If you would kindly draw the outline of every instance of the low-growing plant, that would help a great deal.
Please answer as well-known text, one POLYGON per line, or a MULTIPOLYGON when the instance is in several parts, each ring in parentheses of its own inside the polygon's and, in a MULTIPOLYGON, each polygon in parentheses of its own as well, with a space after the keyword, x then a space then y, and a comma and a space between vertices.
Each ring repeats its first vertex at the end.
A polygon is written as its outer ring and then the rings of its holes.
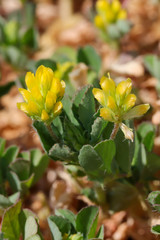
MULTIPOLYGON (((160 212, 160 191, 154 191, 150 193, 148 197, 148 200, 150 204, 151 204, 155 211, 156 210, 158 212, 160 212)), ((152 232, 153 233, 157 235, 159 235, 160 233, 160 224, 155 224, 157 225, 152 226, 151 230, 152 232)))
POLYGON ((18 200, 20 196, 22 197, 32 185, 36 183, 43 174, 49 162, 49 159, 47 155, 43 155, 39 149, 33 149, 29 151, 19 152, 19 148, 17 146, 13 145, 5 149, 5 140, 0 137, 0 209, 4 209, 12 205, 18 200))
MULTIPOLYGON (((91 206, 84 208, 76 215, 69 210, 61 209, 56 210, 55 215, 48 218, 48 222, 51 234, 53 240, 87 240, 92 239, 103 240, 104 238, 103 227, 100 228, 98 232, 97 231, 98 211, 98 207, 94 206, 91 206)), ((22 202, 20 201, 5 210, 3 218, 1 230, 1 239, 17 240, 21 239, 20 237, 25 240, 42 240, 44 239, 40 231, 38 223, 38 218, 30 210, 26 209, 22 209, 22 202)))
POLYGON ((95 26, 98 28, 101 36, 104 40, 112 45, 118 45, 119 40, 127 33, 128 33, 131 27, 131 23, 127 19, 127 12, 122 6, 121 2, 118 0, 108 1, 110 0, 98 0, 96 3, 96 10, 97 14, 94 19, 95 26))
POLYGON ((157 79, 157 82, 156 87, 159 95, 160 93, 160 58, 158 56, 150 54, 151 55, 146 55, 144 58, 144 64, 147 69, 151 75, 157 79))
POLYGON ((87 194, 94 196, 94 200, 102 204, 108 204, 109 209, 116 211, 126 207, 132 202, 131 193, 137 197, 141 193, 137 191, 135 184, 143 183, 142 192, 145 192, 149 186, 149 180, 158 178, 156 173, 160 169, 159 158, 156 154, 152 153, 152 149, 155 135, 155 130, 151 123, 144 123, 139 126, 137 130, 133 128, 133 122, 129 120, 143 115, 149 108, 149 104, 144 104, 134 107, 136 100, 136 96, 131 93, 132 83, 130 79, 120 82, 117 86, 109 76, 101 79, 100 84, 102 89, 94 88, 90 85, 85 86, 78 91, 72 99, 65 94, 60 105, 64 107, 62 111, 58 117, 55 113, 54 107, 61 94, 61 80, 56 79, 50 69, 40 65, 35 75, 32 75, 32 81, 28 79, 28 73, 25 80, 32 83, 25 92, 21 91, 25 101, 24 103, 18 103, 19 108, 34 120, 33 126, 37 131, 40 137, 43 147, 48 155, 55 161, 59 161, 63 162, 74 177, 83 176, 87 175, 94 184, 93 193, 86 191, 87 194), (32 87, 37 86, 33 83, 37 81, 39 92, 38 97, 43 99, 43 108, 32 94, 32 87), (45 108, 47 118, 42 117, 45 108), (117 197, 122 200, 116 204, 117 197), (42 88, 44 80, 46 88, 42 88), (48 107, 48 101, 53 104, 48 107), (34 100, 34 105, 30 103, 34 100), (101 108, 98 102, 103 106, 101 108), (94 97, 99 101, 95 101, 94 97))
POLYGON ((29 51, 30 53, 34 51, 38 48, 37 35, 38 33, 35 27, 34 21, 35 21, 34 17, 35 15, 34 13, 35 9, 34 5, 30 3, 25 3, 23 8, 21 10, 11 13, 8 17, 8 19, 4 19, 3 17, 0 17, 0 52, 3 58, 8 62, 16 69, 20 71, 27 70, 32 66, 31 62, 33 62, 28 59, 28 55, 29 51))

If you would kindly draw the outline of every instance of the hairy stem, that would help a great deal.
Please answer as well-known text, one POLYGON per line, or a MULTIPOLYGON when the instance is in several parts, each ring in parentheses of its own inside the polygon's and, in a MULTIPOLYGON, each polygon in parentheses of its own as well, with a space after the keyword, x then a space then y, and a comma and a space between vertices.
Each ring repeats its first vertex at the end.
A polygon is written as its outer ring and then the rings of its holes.
POLYGON ((51 124, 46 124, 46 126, 49 132, 53 139, 57 142, 59 142, 59 140, 55 134, 54 133, 52 129, 51 124))
POLYGON ((115 123, 114 126, 114 127, 110 136, 110 139, 113 140, 116 136, 119 129, 119 123, 115 123))

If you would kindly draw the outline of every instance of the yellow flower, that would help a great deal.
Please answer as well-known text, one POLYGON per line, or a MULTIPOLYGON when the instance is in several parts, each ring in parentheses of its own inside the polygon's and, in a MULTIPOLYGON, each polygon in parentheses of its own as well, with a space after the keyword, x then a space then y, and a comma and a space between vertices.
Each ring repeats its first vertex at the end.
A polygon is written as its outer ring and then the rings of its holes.
POLYGON ((126 10, 123 9, 119 0, 111 0, 113 1, 105 0, 98 0, 96 4, 96 8, 97 14, 95 17, 94 21, 96 26, 101 29, 104 29, 106 25, 106 28, 108 24, 116 23, 119 19, 125 19, 127 18, 127 14, 126 10))
POLYGON ((52 121, 54 118, 60 114, 63 107, 61 100, 63 97, 65 89, 65 82, 56 77, 52 70, 52 69, 46 67, 42 65, 38 67, 35 76, 32 72, 28 72, 25 77, 25 81, 27 86, 27 90, 22 88, 18 88, 23 97, 25 102, 19 103, 17 103, 17 107, 24 112, 33 119, 41 121, 48 123, 52 121))
POLYGON ((100 80, 100 84, 102 89, 94 88, 93 90, 93 94, 94 96, 102 106, 100 110, 100 116, 104 118, 104 119, 108 121, 113 122, 119 126, 123 132, 125 136, 125 138, 129 139, 133 141, 133 136, 132 129, 128 128, 125 124, 122 123, 123 120, 126 120, 138 117, 140 117, 147 112, 150 107, 149 104, 143 104, 136 106, 135 107, 136 97, 134 94, 131 94, 132 86, 131 78, 121 82, 116 86, 115 82, 110 77, 104 77, 100 80))

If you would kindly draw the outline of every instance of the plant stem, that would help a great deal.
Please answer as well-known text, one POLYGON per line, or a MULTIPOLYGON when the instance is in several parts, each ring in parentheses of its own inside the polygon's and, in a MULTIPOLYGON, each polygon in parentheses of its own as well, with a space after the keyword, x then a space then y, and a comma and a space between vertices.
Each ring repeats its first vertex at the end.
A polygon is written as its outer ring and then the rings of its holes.
POLYGON ((59 142, 59 140, 55 134, 54 133, 52 129, 51 124, 46 124, 46 126, 49 132, 53 139, 57 142, 59 142))
POLYGON ((110 136, 110 139, 113 140, 116 136, 118 132, 119 128, 119 123, 115 123, 114 126, 114 127, 110 136))

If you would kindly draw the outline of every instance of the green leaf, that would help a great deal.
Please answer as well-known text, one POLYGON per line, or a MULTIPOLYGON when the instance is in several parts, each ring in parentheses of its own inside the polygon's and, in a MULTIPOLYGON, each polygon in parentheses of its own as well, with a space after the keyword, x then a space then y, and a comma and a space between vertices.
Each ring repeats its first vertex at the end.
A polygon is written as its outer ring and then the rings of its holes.
POLYGON ((7 178, 10 184, 12 190, 15 191, 21 191, 22 189, 20 181, 17 175, 12 171, 8 171, 7 174, 7 178))
POLYGON ((71 229, 71 225, 69 221, 67 221, 69 220, 60 216, 50 216, 49 218, 51 221, 55 223, 62 235, 66 234, 64 233, 70 234, 71 229))
POLYGON ((84 86, 81 90, 77 91, 74 97, 73 98, 72 103, 73 101, 72 107, 73 113, 76 118, 78 115, 79 106, 82 100, 83 99, 88 88, 88 86, 84 86))
POLYGON ((54 144, 52 148, 51 148, 49 152, 49 156, 54 160, 68 161, 72 161, 73 159, 73 161, 77 159, 76 153, 73 152, 67 145, 63 144, 57 144, 59 143, 55 144, 54 144))
POLYGON ((160 191, 155 191, 151 192, 148 196, 148 199, 147 199, 152 206, 158 211, 160 212, 160 191))
POLYGON ((49 131, 43 122, 35 121, 34 120, 33 127, 36 129, 42 143, 42 145, 45 151, 48 153, 51 148, 54 144, 55 142, 50 133, 49 132, 49 131))
POLYGON ((7 208, 12 205, 12 204, 8 198, 3 195, 0 194, 0 208, 7 208))
POLYGON ((137 130, 138 134, 141 138, 141 140, 144 144, 147 150, 150 151, 152 150, 154 142, 155 134, 155 129, 153 125, 149 123, 143 123, 140 125, 139 126, 137 130))
POLYGON ((8 47, 4 47, 0 49, 0 51, 4 58, 16 68, 19 69, 23 68, 24 70, 26 66, 28 61, 27 57, 21 50, 16 47, 12 46, 6 46, 8 47))
POLYGON ((91 239, 89 238, 94 238, 95 236, 97 225, 98 211, 98 207, 94 206, 90 206, 90 207, 83 208, 77 215, 76 220, 76 227, 77 231, 83 233, 84 240, 91 239))
POLYGON ((44 65, 46 67, 51 68, 54 72, 57 68, 57 66, 56 62, 50 59, 40 59, 40 60, 36 62, 36 67, 37 69, 40 65, 44 65))
POLYGON ((145 66, 151 74, 152 75, 160 81, 160 58, 159 58, 155 55, 146 55, 144 58, 144 64, 145 66))
POLYGON ((82 62, 86 64, 86 65, 90 67, 95 71, 97 72, 97 75, 100 71, 101 67, 101 59, 99 55, 97 53, 93 47, 89 46, 86 46, 82 48, 79 48, 77 55, 77 60, 78 62, 82 62))
POLYGON ((91 143, 96 143, 100 138, 103 131, 106 127, 108 123, 108 122, 99 117, 97 117, 94 122, 92 126, 91 135, 91 143))
POLYGON ((99 169, 102 164, 102 161, 99 155, 91 145, 84 145, 81 149, 78 157, 80 165, 86 170, 84 171, 90 172, 97 171, 98 167, 99 169))
POLYGON ((20 197, 20 192, 17 192, 13 194, 8 197, 9 201, 13 204, 15 204, 20 197))
POLYGON ((62 240, 62 235, 58 227, 50 218, 49 216, 48 221, 49 227, 51 232, 52 238, 54 240, 62 240))
POLYGON ((76 126, 80 125, 79 124, 75 117, 74 116, 72 109, 72 103, 70 99, 67 95, 65 95, 62 100, 63 107, 63 111, 64 111, 68 118, 71 122, 73 124, 76 126))
POLYGON ((130 170, 134 152, 134 143, 133 143, 129 140, 124 140, 124 136, 121 130, 119 130, 117 135, 115 139, 116 149, 116 154, 115 159, 117 164, 118 164, 120 172, 123 173, 128 173, 130 170), (125 148, 125 152, 124 150, 125 148))
POLYGON ((4 85, 1 85, 0 88, 0 97, 1 97, 9 92, 11 88, 15 85, 15 82, 12 81, 4 85))
POLYGON ((125 34, 128 33, 131 28, 131 23, 127 20, 118 20, 116 24, 122 36, 123 35, 125 34))
POLYGON ((34 235, 26 239, 27 240, 41 240, 41 237, 37 234, 35 235, 34 235))
POLYGON ((0 157, 1 157, 4 151, 6 142, 5 139, 1 138, 0 139, 0 157))
POLYGON ((24 152, 20 152, 18 155, 18 158, 23 158, 21 159, 28 160, 29 162, 30 158, 30 152, 28 151, 22 151, 24 152))
POLYGON ((21 43, 23 47, 25 46, 26 48, 26 46, 30 48, 33 48, 34 50, 37 49, 38 45, 38 41, 37 37, 38 33, 36 29, 34 27, 30 27, 24 34, 21 39, 21 43))
POLYGON ((115 155, 116 151, 115 144, 113 140, 106 140, 104 141, 103 141, 97 144, 94 148, 97 153, 98 153, 102 160, 104 165, 105 171, 106 169, 109 174, 111 171, 111 165, 113 158, 115 155))
POLYGON ((104 226, 101 226, 98 232, 96 237, 102 240, 104 239, 104 226))
POLYGON ((13 145, 14 146, 11 146, 8 148, 7 149, 3 155, 2 158, 2 167, 3 171, 6 171, 6 169, 10 163, 14 161, 15 160, 18 153, 19 149, 18 147, 13 145))
POLYGON ((21 159, 17 159, 17 160, 11 163, 9 167, 11 171, 15 172, 20 180, 22 181, 27 179, 28 178, 29 178, 30 169, 30 165, 29 161, 21 159))
POLYGON ((58 50, 56 50, 52 58, 54 60, 57 62, 63 63, 66 62, 76 62, 76 50, 73 48, 67 46, 63 46, 63 47, 58 48, 58 50))
POLYGON ((19 42, 17 42, 18 40, 18 34, 19 24, 18 22, 14 20, 11 20, 9 21, 5 24, 3 28, 4 32, 5 38, 6 43, 11 45, 15 45, 19 42))
POLYGON ((64 120, 64 139, 66 140, 67 144, 71 146, 71 147, 77 151, 79 151, 80 150, 81 146, 85 144, 85 139, 82 135, 83 131, 79 129, 81 128, 79 126, 79 128, 74 125, 66 118, 64 120))
POLYGON ((26 221, 29 216, 31 216, 38 220, 36 214, 34 214, 31 210, 27 209, 23 209, 20 213, 19 215, 19 219, 21 230, 23 237, 25 234, 25 227, 26 221))
POLYGON ((38 226, 36 221, 34 217, 33 216, 29 216, 26 221, 25 226, 25 238, 23 239, 28 240, 29 240, 29 238, 37 234, 38 230, 38 226))
POLYGON ((110 38, 116 40, 114 39, 119 39, 121 37, 121 33, 117 25, 115 24, 110 24, 109 26, 108 24, 107 31, 107 32, 110 38))
POLYGON ((31 152, 30 173, 34 174, 34 179, 32 183, 33 184, 39 180, 45 171, 49 163, 49 159, 47 155, 42 155, 41 151, 37 149, 35 149, 31 150, 31 152))
POLYGON ((61 216, 67 219, 68 219, 68 221, 72 224, 74 228, 76 228, 75 221, 76 217, 75 217, 74 213, 67 209, 57 209, 59 210, 55 210, 55 214, 58 216, 61 216))
POLYGON ((155 225, 151 228, 151 232, 157 235, 159 235, 160 233, 160 225, 155 225))
POLYGON ((93 116, 95 113, 95 104, 94 97, 92 91, 92 87, 90 86, 88 86, 88 88, 83 99, 82 100, 79 106, 79 108, 78 112, 79 118, 85 129, 88 131, 90 130, 90 126, 92 122, 93 116))
POLYGON ((60 139, 62 138, 63 132, 63 128, 62 123, 60 117, 56 117, 52 122, 51 127, 54 134, 60 139))
POLYGON ((4 238, 11 240, 15 240, 19 239, 20 235, 20 226, 18 218, 19 215, 21 210, 21 206, 22 204, 20 200, 19 202, 14 205, 5 211, 3 218, 2 224, 2 228, 1 230, 4 235, 4 238))

